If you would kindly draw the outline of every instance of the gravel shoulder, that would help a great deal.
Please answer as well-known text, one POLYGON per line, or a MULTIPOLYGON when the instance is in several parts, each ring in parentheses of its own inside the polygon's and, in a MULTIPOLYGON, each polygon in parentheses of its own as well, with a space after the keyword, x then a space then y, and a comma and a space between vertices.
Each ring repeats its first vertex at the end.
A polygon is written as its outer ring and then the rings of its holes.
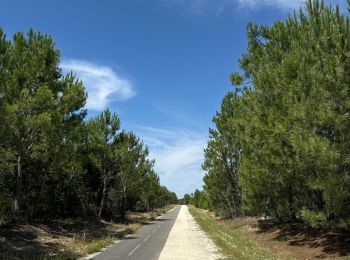
POLYGON ((180 210, 179 214, 166 242, 159 258, 161 260, 170 260, 174 259, 179 260, 183 259, 200 260, 211 260, 223 258, 215 245, 199 227, 192 216, 188 211, 188 207, 183 205, 180 210))

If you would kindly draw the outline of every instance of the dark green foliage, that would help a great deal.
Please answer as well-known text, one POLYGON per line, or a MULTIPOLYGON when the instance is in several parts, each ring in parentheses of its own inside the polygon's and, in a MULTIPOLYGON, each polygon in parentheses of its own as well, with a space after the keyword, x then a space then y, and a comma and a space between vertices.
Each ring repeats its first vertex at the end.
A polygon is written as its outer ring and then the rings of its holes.
MULTIPOLYGON (((110 109, 107 109, 95 118, 90 119, 87 125, 88 133, 88 140, 87 145, 90 162, 96 171, 93 175, 97 174, 100 181, 99 189, 102 190, 100 200, 98 211, 98 215, 100 218, 105 207, 106 199, 110 184, 115 178, 119 161, 117 157, 115 146, 116 140, 118 137, 118 131, 120 127, 120 121, 117 115, 111 113, 110 109)), ((93 181, 97 181, 94 177, 93 181)))
POLYGON ((215 210, 215 208, 213 207, 211 199, 205 191, 200 191, 197 188, 193 194, 185 194, 183 198, 179 200, 179 203, 183 205, 192 205, 198 208, 204 209, 215 210))
POLYGON ((206 192, 196 189, 190 201, 190 204, 193 205, 198 208, 205 209, 212 209, 212 202, 210 199, 210 198, 206 192))
POLYGON ((210 139, 207 147, 205 150, 205 160, 203 164, 203 169, 207 171, 207 173, 204 178, 204 189, 212 204, 213 210, 226 217, 232 217, 242 215, 242 191, 238 184, 238 179, 237 168, 240 161, 241 153, 241 149, 235 144, 236 136, 236 131, 232 119, 236 116, 235 103, 239 97, 236 94, 230 93, 224 97, 222 104, 221 111, 214 117, 213 121, 216 125, 217 130, 210 129, 210 139))
POLYGON ((120 125, 119 118, 108 109, 95 118, 85 121, 86 111, 84 107, 87 96, 82 82, 77 80, 73 74, 63 75, 59 67, 60 53, 50 36, 34 32, 30 30, 26 36, 22 33, 15 34, 12 41, 6 39, 5 35, 0 28, 0 224, 16 217, 32 218, 50 216, 66 217, 86 214, 116 218, 124 216, 127 210, 147 210, 177 201, 176 195, 160 185, 158 176, 153 169, 154 160, 148 160, 148 150, 135 134, 119 131, 120 125))
POLYGON ((184 205, 186 205, 190 204, 191 200, 191 195, 187 194, 185 194, 183 198, 179 200, 179 204, 184 205))
POLYGON ((302 11, 289 17, 286 21, 278 21, 269 27, 249 23, 248 28, 248 50, 239 62, 245 75, 232 74, 232 84, 243 84, 239 90, 226 96, 223 101, 221 111, 214 119, 217 130, 211 130, 204 166, 208 173, 205 178, 205 190, 213 202, 214 209, 229 212, 229 203, 237 203, 233 207, 239 211, 243 208, 250 214, 264 214, 282 220, 302 219, 314 226, 334 226, 345 228, 350 226, 350 145, 350 90, 350 18, 340 13, 339 8, 333 9, 325 5, 322 1, 309 1, 305 4, 307 12, 302 11), (235 158, 233 165, 235 181, 229 182, 226 168, 229 161, 222 156, 226 153, 235 158), (243 195, 243 200, 239 203, 238 197, 243 195), (230 198, 229 193, 238 196, 230 198))

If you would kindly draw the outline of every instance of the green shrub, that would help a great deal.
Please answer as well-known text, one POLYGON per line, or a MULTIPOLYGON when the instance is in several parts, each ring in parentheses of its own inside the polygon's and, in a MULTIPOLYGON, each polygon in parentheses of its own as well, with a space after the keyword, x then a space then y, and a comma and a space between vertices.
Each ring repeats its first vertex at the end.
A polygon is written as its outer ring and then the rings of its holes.
POLYGON ((97 252, 104 248, 108 246, 112 243, 112 239, 110 238, 106 238, 108 239, 103 239, 95 240, 89 243, 87 247, 87 251, 89 254, 97 252))
POLYGON ((304 209, 300 211, 301 218, 308 224, 312 227, 314 228, 321 227, 325 225, 327 219, 325 213, 323 212, 315 212, 310 210, 304 209))

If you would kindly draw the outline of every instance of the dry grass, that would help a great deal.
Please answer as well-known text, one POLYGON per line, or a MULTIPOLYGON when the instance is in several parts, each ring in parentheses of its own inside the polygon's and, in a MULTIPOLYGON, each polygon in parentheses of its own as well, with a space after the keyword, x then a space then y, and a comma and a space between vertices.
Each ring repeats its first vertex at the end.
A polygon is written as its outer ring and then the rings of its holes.
POLYGON ((255 232, 247 233, 255 239, 259 240, 261 244, 278 253, 281 258, 286 259, 350 259, 350 233, 346 232, 335 232, 327 230, 318 229, 314 229, 306 226, 301 223, 286 223, 278 224, 267 221, 259 221, 255 219, 250 226, 255 228, 255 232))
POLYGON ((34 224, 30 223, 13 224, 0 227, 0 259, 74 259, 92 253, 96 252, 113 243, 113 241, 123 238, 125 235, 136 232, 142 225, 153 220, 158 216, 170 210, 172 206, 168 206, 146 213, 128 213, 126 223, 114 223, 93 218, 87 219, 74 219, 52 220, 34 224))
POLYGON ((222 222, 215 218, 210 212, 192 207, 188 208, 194 217, 197 222, 200 226, 208 235, 214 242, 221 251, 221 253, 226 257, 223 259, 275 259, 274 254, 268 250, 267 250, 254 241, 245 236, 241 231, 245 224, 239 225, 231 225, 231 223, 222 222))
POLYGON ((256 218, 251 217, 237 218, 229 220, 224 220, 216 218, 212 213, 199 209, 191 208, 191 211, 201 226, 213 239, 227 257, 227 259, 293 259, 350 259, 350 234, 345 232, 333 232, 308 228, 300 223, 289 223, 277 224, 266 221, 260 221, 256 218))

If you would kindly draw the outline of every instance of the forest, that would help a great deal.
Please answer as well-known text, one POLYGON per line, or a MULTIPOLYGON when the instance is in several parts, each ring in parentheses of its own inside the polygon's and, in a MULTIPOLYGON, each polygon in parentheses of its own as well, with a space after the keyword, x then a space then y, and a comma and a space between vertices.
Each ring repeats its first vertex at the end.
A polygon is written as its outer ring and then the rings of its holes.
POLYGON ((107 108, 95 117, 88 117, 86 107, 87 93, 83 82, 72 73, 64 74, 60 68, 60 53, 51 37, 31 30, 26 35, 18 31, 11 40, 7 39, 4 31, 0 28, 0 225, 18 219, 31 221, 41 218, 88 216, 118 220, 123 220, 127 211, 146 211, 172 203, 177 203, 177 195, 161 185, 159 178, 153 167, 155 161, 149 158, 148 148, 135 133, 122 130, 119 116, 107 108))
POLYGON ((284 21, 277 21, 270 26, 249 23, 247 27, 248 48, 239 61, 241 70, 231 75, 230 79, 235 88, 223 97, 220 109, 213 118, 215 128, 209 130, 210 137, 205 152, 205 159, 202 167, 206 172, 203 191, 196 190, 192 195, 186 194, 184 201, 201 208, 209 209, 224 217, 231 218, 238 216, 259 216, 280 221, 301 221, 313 227, 350 229, 350 50, 350 18, 337 7, 333 7, 317 0, 309 0, 306 4, 306 8, 295 12, 284 21))

